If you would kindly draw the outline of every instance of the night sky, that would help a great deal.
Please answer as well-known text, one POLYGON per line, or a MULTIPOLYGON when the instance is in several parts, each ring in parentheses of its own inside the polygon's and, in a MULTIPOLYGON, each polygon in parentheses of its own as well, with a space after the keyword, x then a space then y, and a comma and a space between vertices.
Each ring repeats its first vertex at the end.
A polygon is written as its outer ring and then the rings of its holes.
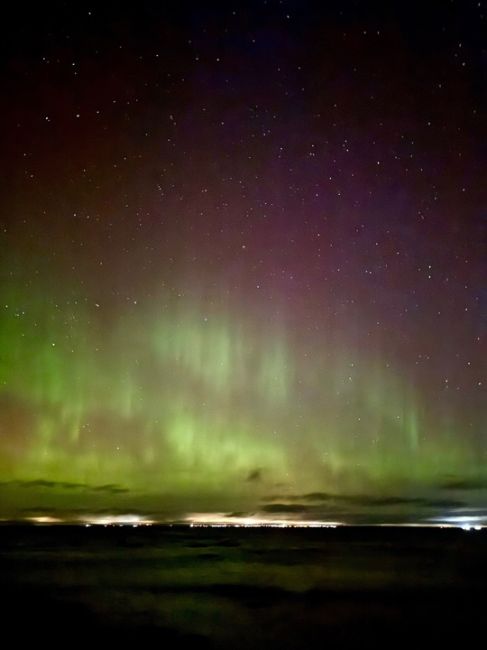
POLYGON ((1 72, 0 363, 0 516, 21 517, 34 513, 137 512, 177 518, 196 513, 255 513, 272 517, 384 521, 477 516, 487 502, 486 360, 487 52, 487 3, 467 0, 373 2, 357 1, 142 2, 47 2, 3 11, 1 72))

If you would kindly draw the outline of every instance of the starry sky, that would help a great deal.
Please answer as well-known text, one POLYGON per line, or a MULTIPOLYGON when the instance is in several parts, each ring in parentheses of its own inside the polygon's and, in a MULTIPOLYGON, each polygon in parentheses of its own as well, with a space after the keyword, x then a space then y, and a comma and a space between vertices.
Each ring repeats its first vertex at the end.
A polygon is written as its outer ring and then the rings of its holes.
POLYGON ((155 512, 174 518, 194 512, 259 512, 274 516, 420 520, 487 507, 486 354, 486 136, 487 4, 468 0, 413 2, 259 0, 246 2, 141 2, 50 2, 5 10, 2 43, 0 278, 0 516, 37 512, 155 512))

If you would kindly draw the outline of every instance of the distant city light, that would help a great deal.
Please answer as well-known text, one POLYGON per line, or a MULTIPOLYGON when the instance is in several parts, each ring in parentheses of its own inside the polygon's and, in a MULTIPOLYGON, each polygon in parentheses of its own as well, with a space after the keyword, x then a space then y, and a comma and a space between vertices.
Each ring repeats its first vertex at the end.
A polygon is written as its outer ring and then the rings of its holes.
POLYGON ((325 528, 350 527, 407 528, 427 528, 460 529, 467 531, 479 531, 487 528, 487 520, 485 516, 452 516, 436 517, 427 521, 411 522, 357 523, 348 521, 326 520, 310 520, 287 517, 274 517, 263 514, 254 514, 238 516, 223 512, 189 513, 180 519, 170 520, 153 516, 130 513, 122 514, 85 514, 81 516, 67 516, 63 518, 55 517, 47 514, 24 517, 24 521, 34 524, 51 525, 82 525, 87 528, 94 526, 130 526, 135 528, 141 526, 188 526, 192 528, 206 527, 217 528, 325 528))
POLYGON ((122 526, 131 526, 136 527, 140 525, 151 525, 158 522, 139 515, 132 514, 116 515, 106 515, 100 515, 84 516, 79 520, 87 526, 94 525, 111 526, 115 525, 122 526))
POLYGON ((485 527, 487 527, 487 517, 484 515, 475 515, 450 515, 442 517, 436 517, 431 520, 446 526, 460 528, 467 531, 472 530, 481 530, 485 527))
POLYGON ((230 516, 225 513, 193 513, 186 516, 185 522, 189 523, 190 527, 263 527, 286 528, 334 528, 345 525, 343 522, 333 521, 309 520, 284 519, 264 517, 255 515, 243 516, 230 516))

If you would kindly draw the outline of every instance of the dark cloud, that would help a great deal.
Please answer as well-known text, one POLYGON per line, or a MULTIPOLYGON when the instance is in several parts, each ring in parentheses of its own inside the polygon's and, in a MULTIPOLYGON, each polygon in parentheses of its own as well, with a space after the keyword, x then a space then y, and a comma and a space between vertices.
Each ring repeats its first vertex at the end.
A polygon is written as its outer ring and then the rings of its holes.
POLYGON ((360 506, 373 507, 377 506, 382 507, 396 506, 413 505, 424 505, 424 499, 419 497, 415 497, 385 496, 387 497, 368 495, 353 495, 340 498, 340 500, 351 504, 360 506))
POLYGON ((89 489, 87 485, 82 483, 66 482, 60 482, 56 484, 55 483, 55 487, 59 487, 65 489, 71 490, 72 489, 89 489))
POLYGON ((312 492, 314 493, 300 494, 277 494, 271 495, 264 497, 263 501, 300 501, 323 502, 332 500, 336 500, 340 499, 340 495, 334 495, 322 492, 312 492))
POLYGON ((443 490, 456 490, 467 491, 482 490, 487 489, 487 478, 479 478, 465 479, 458 477, 449 477, 445 482, 441 483, 438 487, 443 490))
POLYGON ((126 488, 117 484, 92 485, 84 483, 57 481, 53 481, 42 479, 34 480, 13 480, 0 482, 0 487, 16 487, 28 489, 34 489, 38 488, 47 489, 78 490, 88 492, 102 492, 112 494, 128 493, 130 491, 126 488))
POLYGON ((447 509, 454 508, 460 508, 465 506, 465 502, 459 500, 449 499, 424 499, 424 506, 434 508, 443 508, 447 509))
POLYGON ((112 494, 126 493, 130 491, 128 489, 116 484, 107 484, 103 485, 90 487, 92 491, 100 492, 104 492, 112 494))
POLYGON ((335 496, 331 494, 322 492, 311 492, 313 493, 308 493, 304 495, 303 494, 303 499, 309 501, 328 501, 335 498, 335 496))
POLYGON ((264 498, 265 501, 306 502, 325 504, 346 504, 353 506, 370 508, 377 507, 392 507, 407 506, 448 508, 461 507, 464 503, 457 500, 428 498, 424 497, 392 496, 362 495, 342 495, 319 492, 291 495, 274 495, 264 498))
POLYGON ((268 513, 304 513, 312 511, 315 509, 313 506, 302 504, 290 504, 274 503, 272 504, 266 504, 262 507, 262 511, 268 513))
POLYGON ((41 479, 37 480, 12 482, 19 487, 26 488, 55 488, 59 486, 59 484, 53 481, 41 479))
POLYGON ((251 471, 250 471, 246 479, 247 482, 257 482, 261 480, 262 478, 262 469, 258 468, 255 469, 251 471))

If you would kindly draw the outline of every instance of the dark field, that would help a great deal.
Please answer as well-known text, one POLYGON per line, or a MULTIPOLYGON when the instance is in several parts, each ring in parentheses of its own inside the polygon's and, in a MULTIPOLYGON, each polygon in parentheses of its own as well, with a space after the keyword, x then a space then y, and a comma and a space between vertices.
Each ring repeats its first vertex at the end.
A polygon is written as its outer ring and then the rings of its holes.
POLYGON ((27 641, 46 642, 49 647, 85 643, 123 643, 164 647, 243 648, 425 647, 454 642, 463 648, 480 633, 477 643, 482 647, 486 617, 487 531, 469 532, 451 529, 351 528, 306 530, 242 529, 31 527, 0 527, 0 579, 3 593, 2 636, 15 633, 9 648, 27 641))

